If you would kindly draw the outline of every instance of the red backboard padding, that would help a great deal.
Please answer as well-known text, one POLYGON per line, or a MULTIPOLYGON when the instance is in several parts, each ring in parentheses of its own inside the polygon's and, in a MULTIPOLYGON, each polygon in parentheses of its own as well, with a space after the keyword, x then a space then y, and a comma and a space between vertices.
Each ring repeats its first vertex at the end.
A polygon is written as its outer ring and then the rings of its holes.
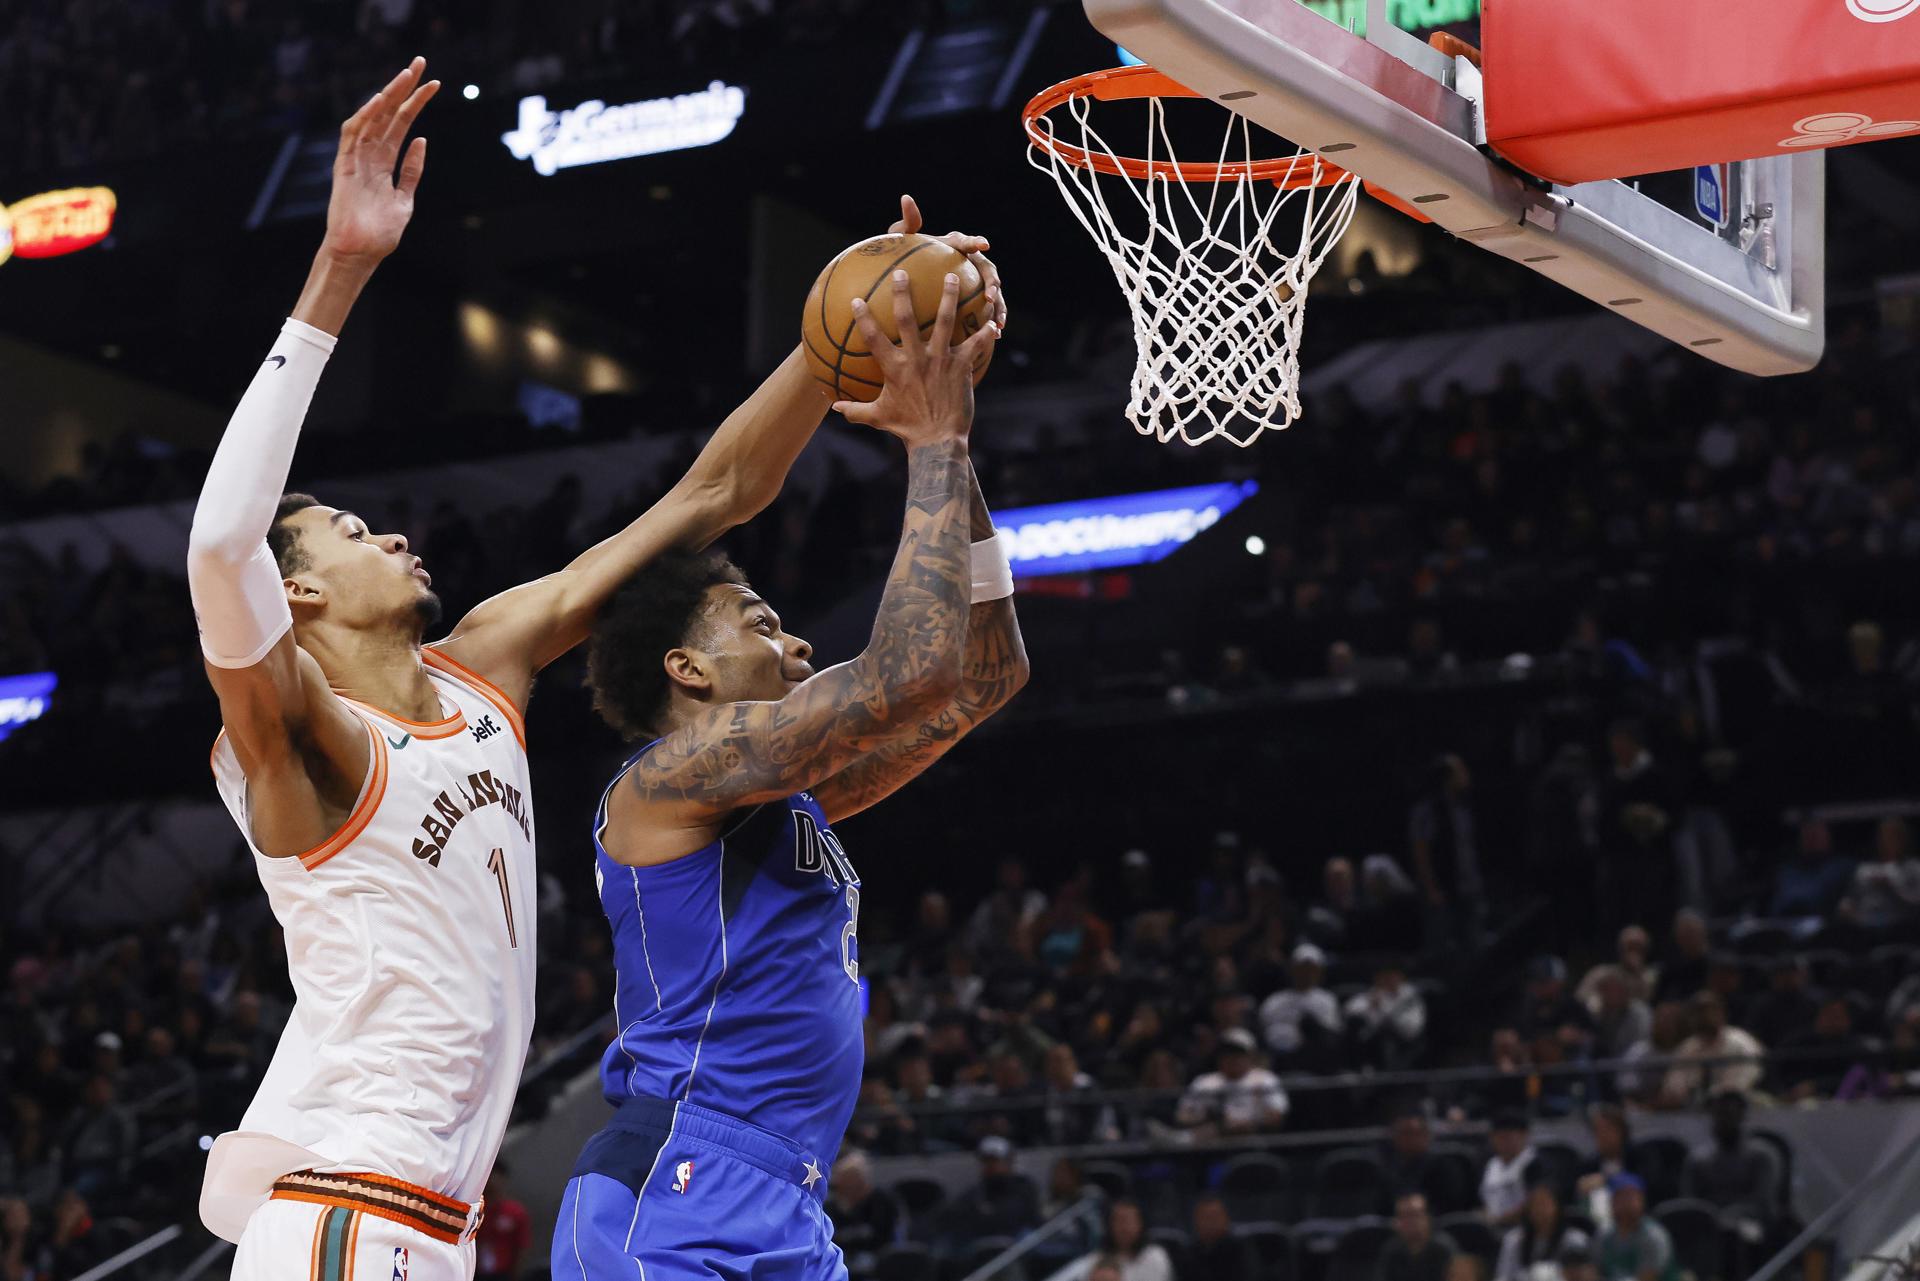
POLYGON ((1920 0, 1484 0, 1481 32, 1489 139, 1498 152, 1527 171, 1561 183, 1627 176, 1920 132, 1920 0))

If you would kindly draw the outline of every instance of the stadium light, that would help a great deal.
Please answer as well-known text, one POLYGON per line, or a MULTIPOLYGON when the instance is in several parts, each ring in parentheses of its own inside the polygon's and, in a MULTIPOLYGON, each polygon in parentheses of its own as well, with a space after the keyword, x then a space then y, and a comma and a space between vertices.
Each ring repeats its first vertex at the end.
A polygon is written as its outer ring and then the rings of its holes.
POLYGON ((471 101, 476 100, 480 95, 480 89, 476 84, 468 83, 463 90, 463 96, 466 100, 471 101))

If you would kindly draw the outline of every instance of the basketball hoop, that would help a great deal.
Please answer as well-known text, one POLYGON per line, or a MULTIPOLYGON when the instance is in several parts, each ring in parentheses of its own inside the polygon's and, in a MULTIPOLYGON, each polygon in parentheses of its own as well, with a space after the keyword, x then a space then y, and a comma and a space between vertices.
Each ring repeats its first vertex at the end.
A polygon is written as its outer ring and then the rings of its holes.
POLYGON ((1149 65, 1092 72, 1057 84, 1034 97, 1023 110, 1030 164, 1053 177, 1070 209, 1107 259, 1129 307, 1137 352, 1126 416, 1140 434, 1197 445, 1220 436, 1243 447, 1299 417, 1298 358, 1309 282, 1351 221, 1361 182, 1310 151, 1257 160, 1249 120, 1231 112, 1217 161, 1179 161, 1167 128, 1164 100, 1200 97, 1149 65), (1145 100, 1149 116, 1144 158, 1122 156, 1109 145, 1089 121, 1093 101, 1145 100), (1302 206, 1298 245, 1277 245, 1277 217, 1290 203, 1302 206), (1064 106, 1078 129, 1079 145, 1060 137, 1049 114, 1064 106), (1116 200, 1134 234, 1124 229, 1107 194, 1115 179, 1124 184, 1135 207, 1116 200))

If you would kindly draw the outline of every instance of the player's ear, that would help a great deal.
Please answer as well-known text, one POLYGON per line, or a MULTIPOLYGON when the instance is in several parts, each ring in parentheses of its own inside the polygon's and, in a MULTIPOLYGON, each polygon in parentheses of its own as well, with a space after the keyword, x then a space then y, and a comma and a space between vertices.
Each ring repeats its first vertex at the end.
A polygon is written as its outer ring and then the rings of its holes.
POLYGON ((327 604, 327 596, 324 587, 315 579, 304 574, 283 579, 290 607, 318 608, 327 604))
POLYGON ((711 674, 702 656, 695 651, 685 648, 675 648, 667 653, 663 661, 669 680, 686 692, 697 695, 708 691, 711 687, 711 674))

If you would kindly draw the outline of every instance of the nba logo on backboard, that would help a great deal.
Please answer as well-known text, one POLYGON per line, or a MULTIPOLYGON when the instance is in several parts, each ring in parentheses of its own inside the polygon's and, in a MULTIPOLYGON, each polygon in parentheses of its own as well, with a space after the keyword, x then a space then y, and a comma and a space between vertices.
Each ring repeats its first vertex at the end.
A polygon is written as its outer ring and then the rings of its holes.
POLYGON ((1717 228, 1724 228, 1728 221, 1727 179, 1728 167, 1724 164, 1699 165, 1695 172, 1695 209, 1702 220, 1717 228))
POLYGON ((677 1193, 684 1194, 688 1191, 693 1169, 693 1162, 689 1160, 678 1163, 675 1170, 675 1178, 671 1189, 677 1193))
POLYGON ((408 1249, 403 1247, 395 1247, 393 1253, 392 1273, 390 1281, 408 1281, 409 1271, 409 1256, 408 1249))

